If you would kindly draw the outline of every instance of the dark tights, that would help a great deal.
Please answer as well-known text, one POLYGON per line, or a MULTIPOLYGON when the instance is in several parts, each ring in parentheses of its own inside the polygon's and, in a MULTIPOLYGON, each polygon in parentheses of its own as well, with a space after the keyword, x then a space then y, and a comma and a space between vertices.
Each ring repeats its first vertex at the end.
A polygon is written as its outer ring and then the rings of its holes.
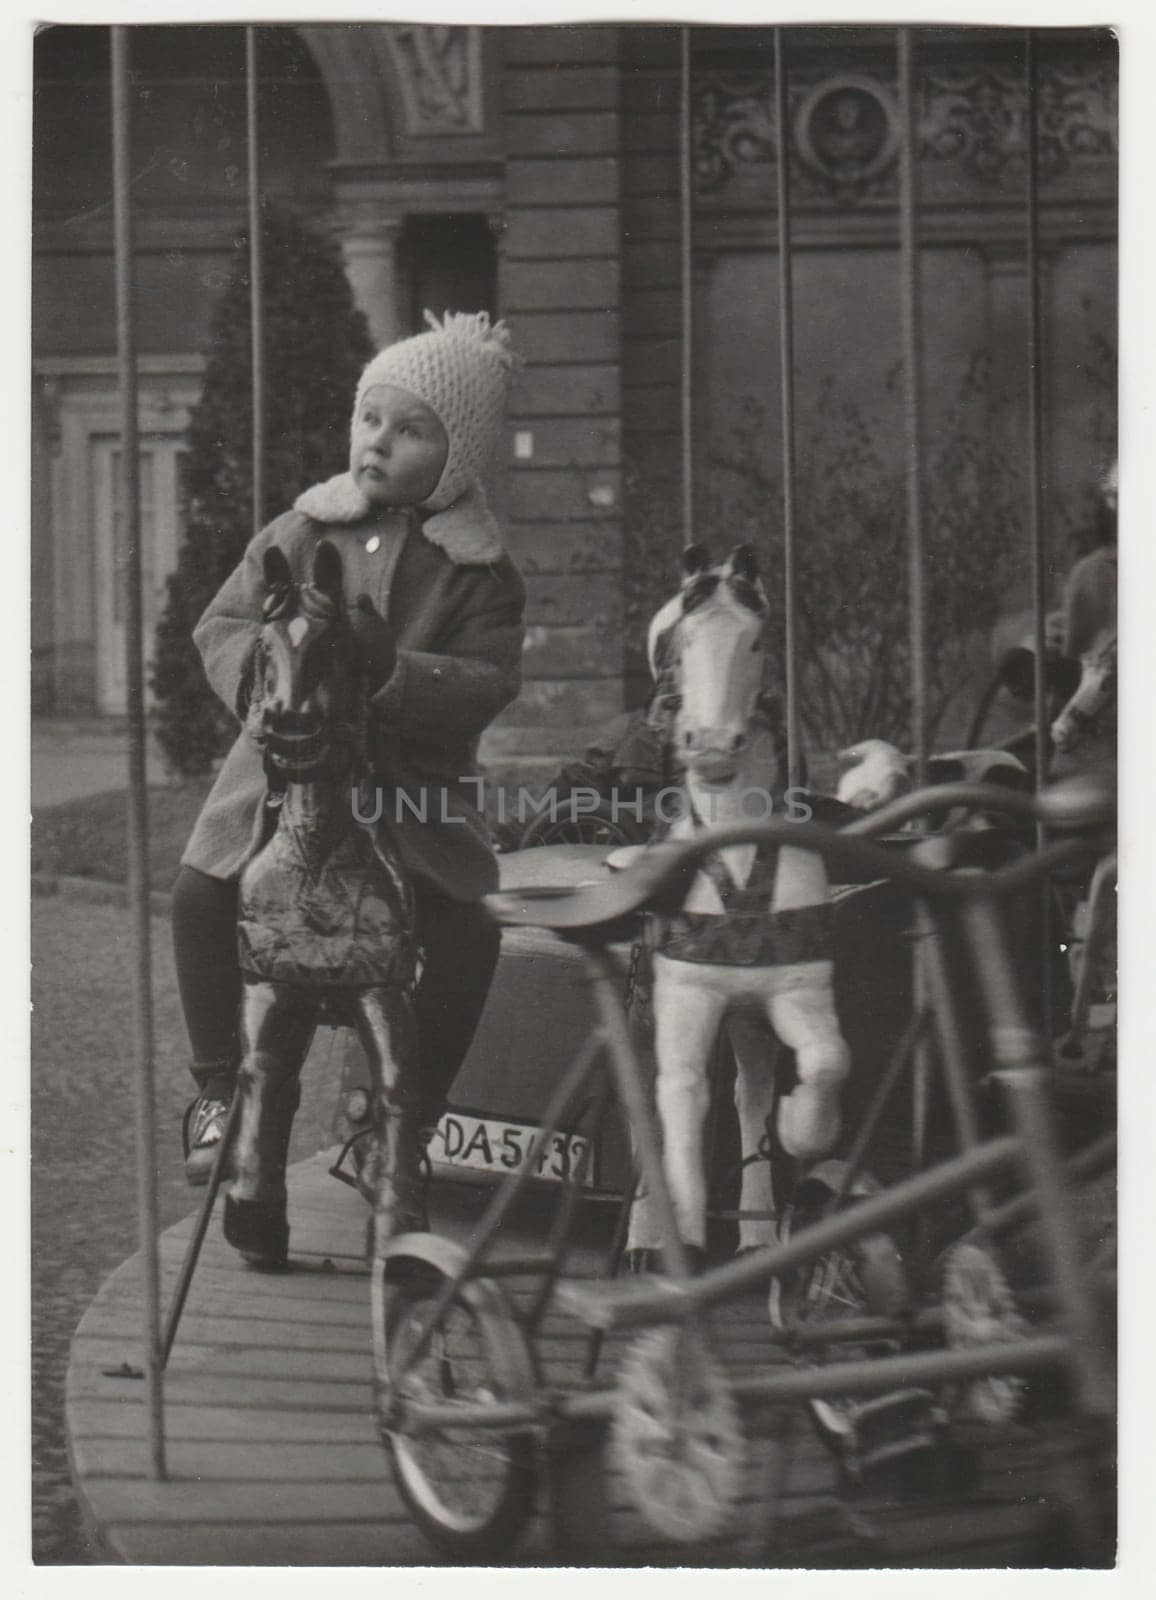
MULTIPOLYGON (((424 960, 415 1000, 421 1093, 427 1119, 435 1121, 472 1041, 496 966, 501 935, 480 904, 455 901, 416 879, 417 936, 424 960)), ((174 886, 172 901, 173 942, 181 1001, 193 1055, 192 1072, 200 1088, 216 1093, 231 1089, 240 1057, 239 1027, 242 983, 237 954, 237 879, 217 879, 183 865, 174 886)))

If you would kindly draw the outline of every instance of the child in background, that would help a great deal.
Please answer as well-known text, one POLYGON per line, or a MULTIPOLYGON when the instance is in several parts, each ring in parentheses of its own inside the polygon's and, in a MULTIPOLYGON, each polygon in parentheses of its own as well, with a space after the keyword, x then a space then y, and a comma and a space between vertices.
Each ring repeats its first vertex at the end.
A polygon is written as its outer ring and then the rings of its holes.
MULTIPOLYGON (((415 997, 423 1120, 435 1124, 481 1015, 497 959, 500 934, 477 901, 498 884, 496 863, 472 782, 478 737, 519 691, 525 589, 485 500, 482 481, 499 441, 508 379, 515 362, 504 324, 491 325, 488 315, 448 313, 440 323, 427 311, 428 330, 379 351, 360 377, 353 415, 349 471, 311 488, 257 536, 198 624, 194 637, 214 692, 244 720, 249 669, 262 618, 264 551, 275 543, 286 553, 296 580, 308 579, 316 544, 327 538, 342 555, 346 601, 362 652, 370 689, 375 776, 427 801, 422 822, 407 807, 394 835, 414 882, 422 973, 415 997)), ((186 1119, 186 1175, 191 1185, 207 1182, 234 1092, 240 1059, 241 980, 236 931, 238 881, 266 789, 261 755, 243 726, 199 815, 174 887, 172 917, 178 980, 198 1092, 186 1119)))
POLYGON ((1118 467, 1114 461, 1100 484, 1094 547, 1072 566, 1065 584, 1063 652, 1068 658, 1079 659, 1092 649, 1098 640, 1116 632, 1117 623, 1118 552, 1117 541, 1118 467))

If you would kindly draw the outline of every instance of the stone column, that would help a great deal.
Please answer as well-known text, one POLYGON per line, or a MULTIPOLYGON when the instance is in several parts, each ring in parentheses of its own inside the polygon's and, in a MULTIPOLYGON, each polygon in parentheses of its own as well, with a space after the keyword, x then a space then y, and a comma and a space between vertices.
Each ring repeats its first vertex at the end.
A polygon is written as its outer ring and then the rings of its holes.
POLYGON ((404 287, 398 252, 403 219, 364 214, 342 223, 339 233, 345 268, 357 305, 366 315, 375 347, 380 348, 403 336, 406 330, 403 301, 404 287))

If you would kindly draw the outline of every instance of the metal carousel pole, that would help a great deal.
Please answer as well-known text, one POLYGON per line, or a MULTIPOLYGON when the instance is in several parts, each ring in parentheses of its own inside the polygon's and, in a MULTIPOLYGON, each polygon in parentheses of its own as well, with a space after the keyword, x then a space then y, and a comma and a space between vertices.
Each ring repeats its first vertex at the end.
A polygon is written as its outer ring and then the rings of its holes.
POLYGON ((788 786, 794 788, 802 783, 797 667, 797 584, 795 506, 796 457, 795 452, 795 406, 793 273, 789 178, 789 119, 784 28, 774 27, 774 87, 776 147, 781 403, 781 423, 785 636, 784 643, 788 771, 788 786))
MULTIPOLYGON (((256 27, 246 24, 246 95, 250 301, 250 327, 252 370, 252 524, 254 534, 262 529, 265 519, 264 459, 265 455, 264 299, 262 277, 262 235, 260 223, 260 180, 257 97, 258 93, 256 27)), ((238 1094, 233 1100, 206 1191, 181 1264, 161 1338, 161 1359, 166 1365, 174 1345, 212 1214, 227 1168, 227 1163, 240 1121, 241 1099, 238 1094)))
MULTIPOLYGON (((911 734, 917 788, 927 786, 930 751, 927 709, 927 634, 922 464, 922 338, 917 221, 918 191, 918 123, 915 104, 914 61, 912 29, 897 28, 897 57, 900 124, 899 205, 900 237, 900 306, 903 380, 911 706, 911 734)), ((929 1044, 922 1036, 916 1046, 912 1095, 913 1151, 915 1171, 923 1168, 927 1152, 932 1068, 929 1044)), ((914 953, 913 996, 917 1016, 929 1007, 929 974, 917 942, 914 953)))
POLYGON ((682 356, 680 394, 681 493, 683 545, 693 543, 695 526, 695 482, 693 452, 694 428, 693 403, 694 362, 693 355, 694 321, 693 236, 693 148, 691 62, 691 27, 680 28, 680 241, 681 329, 682 356))
POLYGON ((132 126, 128 27, 111 27, 111 66, 114 240, 119 388, 121 401, 120 482, 125 554, 122 578, 125 602, 126 682, 128 726, 128 871, 135 949, 133 972, 134 1048, 136 1072, 138 1222, 145 1294, 143 1332, 152 1477, 167 1477, 164 1425, 156 1158, 157 1138, 155 1085, 146 770, 147 732, 145 718, 138 402, 133 263, 131 136, 132 126))
POLYGON ((265 523, 265 479, 264 468, 265 446, 264 294, 262 271, 262 238, 260 214, 260 170, 258 129, 257 28, 246 25, 246 50, 247 168, 250 270, 252 377, 252 514, 254 535, 265 523))
POLYGON ((922 459, 922 338, 917 221, 918 193, 918 125, 915 104, 912 29, 898 28, 898 72, 901 129, 900 150, 900 261, 909 589, 909 624, 912 707, 912 743, 916 766, 916 785, 925 787, 928 775, 929 735, 927 708, 927 622, 925 576, 924 518, 922 459))
MULTIPOLYGON (((1046 681, 1046 554, 1042 510, 1042 333, 1040 279, 1038 175, 1038 76, 1035 34, 1028 28, 1025 32, 1026 163, 1025 244, 1027 304, 1027 418, 1028 524, 1035 644, 1034 701, 1035 734, 1034 753, 1037 793, 1046 783, 1050 754, 1046 681)), ((1052 912, 1049 888, 1045 881, 1041 896, 1041 1005, 1046 1038, 1052 1034, 1052 1006, 1050 962, 1052 912)), ((1037 823, 1036 840, 1038 849, 1046 844, 1046 830, 1037 823)))

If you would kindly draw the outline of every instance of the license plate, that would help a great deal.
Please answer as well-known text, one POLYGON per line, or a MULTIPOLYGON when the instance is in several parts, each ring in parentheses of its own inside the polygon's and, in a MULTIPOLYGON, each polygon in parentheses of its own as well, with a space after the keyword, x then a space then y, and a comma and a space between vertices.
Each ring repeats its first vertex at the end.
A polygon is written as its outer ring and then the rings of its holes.
MULTIPOLYGON (((429 1146, 429 1155, 433 1163, 497 1173, 515 1172, 526 1165, 534 1138, 539 1131, 535 1126, 451 1111, 442 1115, 429 1146)), ((587 1154, 591 1142, 583 1136, 558 1132, 551 1136, 537 1164, 537 1177, 560 1183, 575 1167, 580 1158, 584 1158, 581 1186, 592 1187, 594 1182, 594 1162, 587 1154)))

